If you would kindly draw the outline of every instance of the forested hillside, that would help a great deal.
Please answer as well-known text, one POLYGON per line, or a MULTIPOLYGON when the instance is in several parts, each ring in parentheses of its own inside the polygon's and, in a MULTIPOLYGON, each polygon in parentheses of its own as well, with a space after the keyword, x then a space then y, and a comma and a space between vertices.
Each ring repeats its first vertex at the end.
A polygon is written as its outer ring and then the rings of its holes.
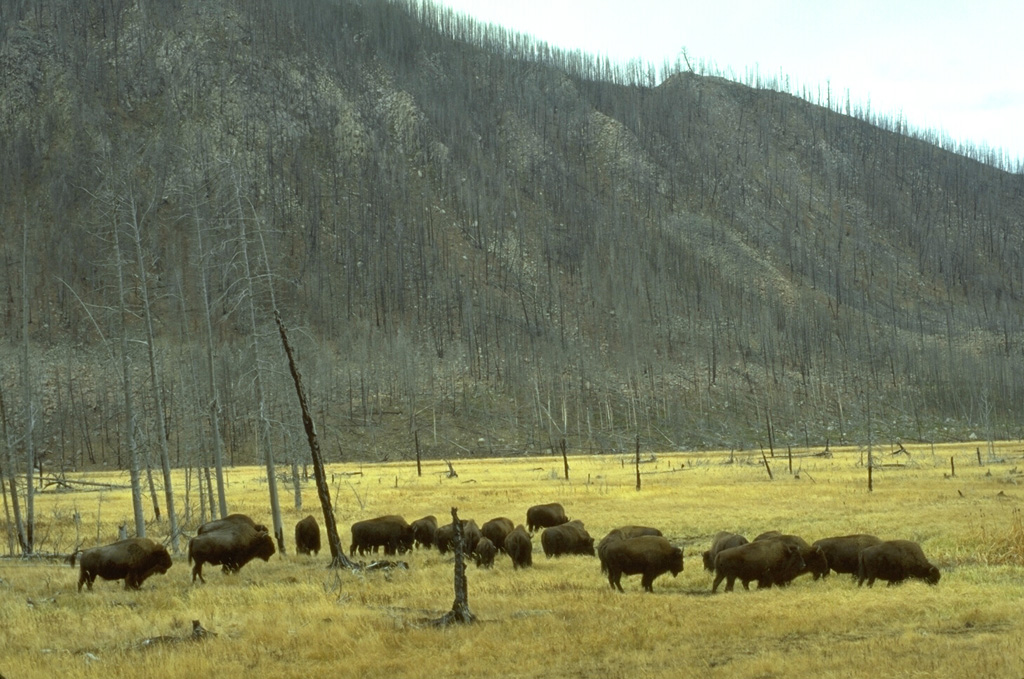
POLYGON ((825 93, 811 102, 760 83, 741 84, 674 65, 656 69, 573 54, 433 8, 379 0, 177 0, 0 0, 0 280, 3 284, 0 369, 6 468, 17 467, 27 443, 48 468, 125 463, 132 447, 156 460, 163 439, 175 464, 206 464, 221 444, 227 461, 305 460, 306 447, 273 316, 275 306, 290 330, 328 459, 397 459, 415 456, 508 455, 567 445, 570 451, 650 450, 801 445, 1019 437, 1024 389, 1024 176, 982 155, 945 151, 929 135, 825 93))

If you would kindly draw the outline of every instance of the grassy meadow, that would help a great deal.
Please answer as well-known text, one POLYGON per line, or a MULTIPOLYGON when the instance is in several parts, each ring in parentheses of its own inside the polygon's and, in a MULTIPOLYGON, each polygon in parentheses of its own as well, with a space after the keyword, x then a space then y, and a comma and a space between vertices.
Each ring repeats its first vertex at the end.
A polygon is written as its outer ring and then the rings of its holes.
MULTIPOLYGON (((656 526, 685 551, 685 571, 656 579, 653 594, 642 593, 638 576, 623 577, 624 594, 613 592, 593 557, 545 558, 535 535, 533 568, 514 572, 507 556, 499 555, 492 571, 468 567, 469 603, 479 622, 440 630, 425 623, 451 609, 453 557, 422 550, 402 556, 409 569, 360 573, 327 570, 327 545, 318 557, 296 556, 292 536, 295 522, 310 513, 323 523, 313 481, 303 483, 303 510, 294 509, 291 482, 279 485, 289 551, 229 576, 207 565, 207 584, 193 586, 184 555, 165 576, 153 576, 136 592, 124 592, 122 583, 97 580, 92 592, 76 592, 78 570, 58 561, 0 560, 0 674, 10 679, 66 676, 109 679, 274 676, 430 677, 690 677, 1024 676, 1024 521, 1021 517, 1024 444, 1013 442, 982 450, 979 465, 976 444, 908 447, 908 455, 875 448, 874 492, 868 493, 865 450, 836 448, 828 458, 794 450, 792 474, 785 453, 768 460, 775 478, 770 481, 759 452, 663 454, 641 465, 642 489, 637 493, 633 460, 628 456, 570 457, 570 481, 563 478, 561 456, 454 461, 459 478, 447 478, 444 462, 425 463, 419 478, 414 463, 332 465, 327 469, 343 544, 347 550, 351 522, 393 512, 412 520, 431 513, 447 524, 452 506, 479 523, 501 515, 523 524, 528 506, 557 500, 599 540, 613 527, 635 523, 656 526), (860 588, 845 575, 814 582, 805 575, 788 588, 710 594, 712 575, 703 571, 700 555, 719 529, 753 536, 775 528, 809 540, 857 532, 917 540, 943 575, 935 588, 913 580, 898 587, 860 588), (146 638, 189 635, 193 618, 218 636, 203 642, 139 646, 146 638)), ((63 552, 116 541, 118 525, 132 517, 127 489, 42 493, 36 500, 39 551, 63 552)), ((229 507, 270 525, 265 472, 256 467, 229 470, 229 507)), ((176 497, 189 534, 200 521, 194 491, 185 508, 183 488, 176 497)), ((76 479, 128 486, 127 474, 88 473, 76 479)), ((165 523, 149 526, 149 538, 165 538, 165 523)))

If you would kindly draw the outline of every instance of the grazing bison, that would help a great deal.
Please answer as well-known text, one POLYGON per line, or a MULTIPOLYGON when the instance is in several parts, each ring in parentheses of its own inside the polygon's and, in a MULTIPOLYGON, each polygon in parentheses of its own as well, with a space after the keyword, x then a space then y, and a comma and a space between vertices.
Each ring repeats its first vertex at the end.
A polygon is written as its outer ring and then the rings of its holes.
POLYGON ((297 523, 295 527, 295 534, 296 550, 298 554, 318 554, 321 547, 321 541, 320 528, 315 518, 311 514, 297 523))
POLYGON ((360 555, 377 551, 379 547, 384 547, 384 555, 393 555, 411 550, 414 542, 413 530, 403 517, 395 515, 387 515, 354 523, 351 527, 352 541, 350 547, 350 557, 358 550, 360 555))
POLYGON ((246 525, 227 526, 198 535, 189 541, 188 550, 188 563, 194 564, 192 572, 192 583, 197 577, 205 584, 205 579, 202 574, 202 567, 204 563, 223 566, 226 573, 237 572, 256 556, 267 562, 276 551, 273 539, 268 532, 256 530, 246 525))
POLYGON ((782 534, 777 531, 770 531, 755 538, 754 542, 777 540, 787 544, 795 545, 800 549, 800 553, 805 565, 797 572, 778 576, 773 584, 780 586, 788 585, 795 578, 806 573, 812 573, 815 580, 829 572, 829 566, 826 555, 820 547, 811 546, 802 538, 796 535, 782 534))
POLYGON ((644 536, 662 536, 662 532, 655 528, 645 526, 633 525, 628 525, 616 528, 609 532, 599 543, 597 549, 597 555, 599 559, 602 573, 607 573, 606 552, 610 542, 644 536))
POLYGON ((103 546, 95 547, 82 552, 80 560, 80 577, 78 583, 78 592, 86 583, 88 590, 92 590, 94 580, 98 576, 105 580, 124 580, 124 589, 140 589, 142 583, 153 574, 164 574, 172 565, 171 557, 163 546, 147 538, 131 538, 103 546))
POLYGON ((790 580, 805 567, 798 545, 777 540, 757 540, 746 544, 722 550, 715 557, 715 575, 712 592, 717 592, 717 588, 723 579, 726 579, 726 591, 732 591, 736 578, 742 582, 744 589, 749 589, 749 582, 757 580, 759 588, 770 587, 777 582, 790 580))
POLYGON ((527 512, 527 526, 531 534, 540 528, 553 527, 569 522, 563 507, 560 503, 550 503, 548 504, 531 506, 527 512))
POLYGON ((610 586, 622 592, 621 575, 642 574, 641 585, 646 592, 653 592, 653 579, 669 571, 675 578, 683 569, 683 550, 673 546, 662 536, 640 536, 628 539, 614 540, 607 544, 605 558, 610 586))
POLYGON ((514 569, 524 568, 532 566, 532 541, 530 536, 521 523, 511 532, 506 536, 504 544, 504 552, 509 555, 514 569))
POLYGON ((445 554, 452 549, 454 537, 454 527, 453 522, 445 525, 438 527, 435 534, 435 544, 440 554, 445 554))
POLYGON ((499 551, 503 551, 505 538, 514 528, 514 524, 511 519, 504 517, 498 517, 485 522, 481 527, 481 534, 492 542, 499 551))
MULTIPOLYGON (((468 555, 474 551, 478 542, 481 538, 482 534, 480 529, 474 520, 460 520, 463 528, 463 553, 468 555)), ((445 554, 449 551, 454 551, 454 524, 450 523, 438 528, 436 534, 435 543, 440 554, 445 554)))
POLYGON ((875 579, 886 580, 891 586, 910 578, 921 579, 933 586, 939 582, 941 574, 937 567, 930 563, 917 543, 909 540, 891 540, 863 549, 859 555, 859 587, 866 579, 869 587, 873 586, 875 579))
MULTIPOLYGON (((826 538, 815 541, 812 545, 820 548, 825 555, 829 568, 837 573, 845 573, 857 576, 859 568, 858 558, 860 553, 863 549, 877 545, 882 541, 878 537, 867 534, 856 534, 845 536, 826 538)), ((820 575, 827 578, 828 571, 820 575)), ((819 576, 815 574, 815 580, 819 576)))
POLYGON ((742 545, 748 543, 748 540, 742 535, 724 531, 719 531, 714 537, 709 550, 705 550, 702 554, 704 569, 710 572, 714 572, 715 568, 714 564, 716 555, 722 550, 742 545))
POLYGON ((541 544, 546 557, 559 556, 568 554, 595 555, 594 540, 585 529, 583 523, 577 519, 557 526, 546 528, 541 535, 541 544))
POLYGON ((246 525, 259 532, 269 532, 267 526, 255 523, 249 516, 237 513, 231 514, 221 519, 210 521, 203 524, 197 529, 197 534, 202 534, 229 527, 233 527, 239 525, 246 525))
POLYGON ((435 544, 435 537, 438 527, 437 520, 434 515, 429 515, 413 521, 411 525, 413 532, 414 542, 417 547, 423 547, 429 549, 435 544))
POLYGON ((473 553, 477 567, 482 567, 489 568, 493 566, 495 556, 498 550, 492 541, 486 537, 481 537, 477 544, 473 553))

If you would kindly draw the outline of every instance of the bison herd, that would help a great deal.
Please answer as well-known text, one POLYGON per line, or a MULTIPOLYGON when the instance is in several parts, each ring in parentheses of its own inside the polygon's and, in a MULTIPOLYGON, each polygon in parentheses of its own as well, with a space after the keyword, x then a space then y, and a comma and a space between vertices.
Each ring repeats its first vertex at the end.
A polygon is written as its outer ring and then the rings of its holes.
MULTIPOLYGON (((810 573, 815 581, 833 572, 850 574, 871 587, 878 578, 892 585, 914 577, 935 585, 942 576, 917 543, 906 540, 884 541, 874 536, 862 534, 825 538, 809 544, 799 536, 771 531, 749 540, 732 532, 718 532, 702 555, 704 568, 714 574, 712 593, 725 581, 725 591, 732 591, 737 579, 746 590, 753 581, 760 587, 785 586, 801 575, 810 573)), ((653 581, 665 572, 677 576, 683 569, 683 550, 666 539, 658 528, 630 524, 610 531, 596 546, 581 520, 569 520, 561 504, 551 503, 528 508, 525 526, 499 516, 478 526, 474 520, 461 520, 462 550, 481 568, 492 568, 499 553, 508 556, 515 571, 533 566, 533 534, 540 530, 540 544, 546 558, 568 555, 597 556, 611 588, 622 591, 622 575, 640 575, 643 590, 653 592, 653 581)), ((277 551, 267 527, 242 514, 235 514, 203 524, 188 544, 188 563, 192 565, 192 582, 203 581, 203 564, 221 565, 224 573, 236 573, 255 557, 267 561, 277 551)), ((436 548, 441 555, 455 549, 455 524, 438 525, 435 515, 427 516, 409 523, 400 515, 387 515, 352 523, 349 555, 377 553, 382 548, 385 555, 400 554, 418 548, 436 548)), ((126 589, 138 589, 150 575, 166 573, 173 563, 165 547, 147 538, 133 538, 81 552, 78 590, 85 583, 90 591, 95 578, 124 581, 126 589)), ((300 554, 317 554, 320 549, 320 528, 315 518, 309 515, 295 525, 296 552, 300 554)))
POLYGON ((936 585, 941 577, 939 570, 929 562, 918 544, 908 540, 883 541, 876 536, 861 534, 824 538, 810 544, 798 536, 771 531, 762 534, 749 541, 741 535, 725 532, 716 534, 709 549, 703 553, 704 568, 715 573, 711 592, 716 592, 722 580, 726 581, 726 591, 731 591, 737 578, 747 590, 750 582, 756 581, 759 587, 784 586, 800 575, 810 573, 816 581, 832 572, 856 575, 860 587, 866 580, 869 587, 879 578, 892 585, 914 577, 936 585))

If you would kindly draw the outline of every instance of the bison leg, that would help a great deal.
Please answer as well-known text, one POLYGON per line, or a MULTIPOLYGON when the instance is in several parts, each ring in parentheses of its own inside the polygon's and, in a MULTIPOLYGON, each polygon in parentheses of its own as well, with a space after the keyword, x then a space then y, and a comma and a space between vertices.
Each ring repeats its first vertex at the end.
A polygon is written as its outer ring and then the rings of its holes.
POLYGON ((625 592, 621 586, 621 579, 622 571, 614 570, 610 568, 609 571, 609 582, 612 588, 616 589, 620 592, 625 592))
POLYGON ((717 572, 713 584, 712 593, 716 593, 719 585, 725 577, 724 573, 717 572))
POLYGON ((653 593, 653 584, 654 576, 648 573, 644 573, 641 582, 642 586, 645 591, 653 593))
POLYGON ((202 583, 205 583, 205 579, 202 574, 202 568, 203 562, 197 560, 193 568, 192 573, 192 582, 194 583, 197 577, 199 578, 202 583))
POLYGON ((90 592, 92 589, 93 581, 95 576, 88 574, 83 570, 80 575, 80 578, 78 584, 78 591, 81 592, 82 587, 83 583, 87 585, 87 588, 90 592))

